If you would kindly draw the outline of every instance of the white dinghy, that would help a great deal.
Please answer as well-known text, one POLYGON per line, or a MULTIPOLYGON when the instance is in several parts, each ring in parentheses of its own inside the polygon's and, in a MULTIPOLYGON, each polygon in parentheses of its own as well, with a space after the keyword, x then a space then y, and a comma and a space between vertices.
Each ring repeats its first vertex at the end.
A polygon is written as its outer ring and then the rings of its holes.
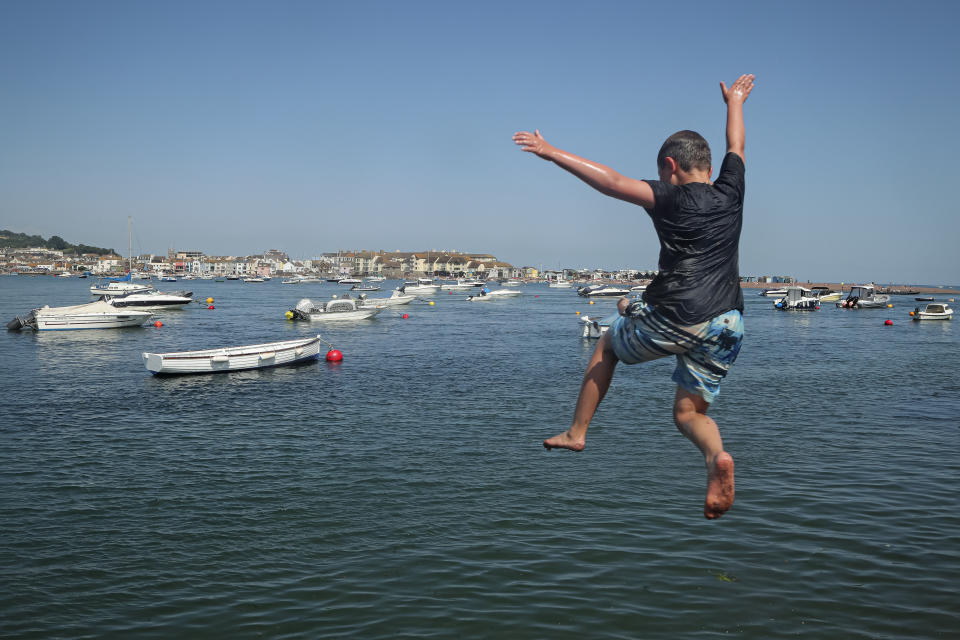
POLYGON ((163 353, 142 353, 142 357, 147 370, 155 374, 177 374, 210 373, 256 369, 286 365, 319 358, 321 336, 316 337, 242 346, 203 350, 163 353))

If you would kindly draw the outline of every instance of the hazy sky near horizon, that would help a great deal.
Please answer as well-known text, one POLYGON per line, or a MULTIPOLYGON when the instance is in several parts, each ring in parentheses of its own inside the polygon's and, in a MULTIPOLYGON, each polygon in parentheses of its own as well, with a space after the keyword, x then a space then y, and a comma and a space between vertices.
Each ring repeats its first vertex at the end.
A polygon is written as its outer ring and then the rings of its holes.
POLYGON ((299 258, 349 248, 487 251, 515 264, 549 267, 656 268, 659 244, 643 209, 602 196, 560 169, 514 147, 512 133, 539 128, 549 142, 638 178, 656 178, 655 155, 664 138, 680 128, 700 131, 713 146, 715 175, 724 151, 725 108, 717 85, 748 72, 758 77, 747 106, 747 190, 740 258, 741 274, 787 274, 803 279, 960 284, 958 205, 948 200, 959 138, 957 119, 960 91, 960 3, 950 2, 575 2, 358 2, 293 1, 171 2, 3 2, 0 9, 0 228, 127 250, 127 216, 134 217, 134 252, 164 253, 170 247, 220 254, 247 254, 278 247, 299 258))

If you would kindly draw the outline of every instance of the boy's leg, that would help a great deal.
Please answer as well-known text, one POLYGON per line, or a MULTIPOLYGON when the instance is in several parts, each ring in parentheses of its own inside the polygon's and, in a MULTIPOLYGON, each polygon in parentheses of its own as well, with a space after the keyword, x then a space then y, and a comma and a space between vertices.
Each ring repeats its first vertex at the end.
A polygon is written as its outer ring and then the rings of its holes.
POLYGON ((543 444, 546 449, 561 448, 580 451, 585 447, 585 435, 591 420, 599 404, 608 390, 618 359, 611 347, 609 331, 601 336, 588 365, 582 382, 574 414, 572 425, 569 430, 544 441, 543 444))
POLYGON ((734 462, 730 454, 724 451, 719 429, 714 420, 706 415, 709 405, 700 395, 677 386, 673 410, 675 423, 681 433, 694 443, 703 454, 707 470, 707 489, 704 507, 704 516, 709 519, 720 518, 732 505, 735 497, 734 474, 734 462))

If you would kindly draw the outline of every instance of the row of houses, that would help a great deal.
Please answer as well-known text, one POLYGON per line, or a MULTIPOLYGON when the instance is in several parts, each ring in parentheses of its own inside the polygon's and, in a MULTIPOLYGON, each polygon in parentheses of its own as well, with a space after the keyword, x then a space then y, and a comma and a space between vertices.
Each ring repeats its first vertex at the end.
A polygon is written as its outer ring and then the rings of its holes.
POLYGON ((352 250, 324 253, 311 259, 293 260, 284 252, 274 249, 252 256, 208 256, 199 251, 168 251, 166 256, 150 254, 138 255, 129 260, 117 255, 98 255, 65 256, 62 251, 41 248, 21 249, 0 249, 0 271, 11 272, 49 271, 54 272, 87 271, 97 275, 123 273, 129 268, 141 272, 155 274, 232 276, 313 274, 329 277, 362 277, 379 276, 394 278, 434 275, 454 277, 484 276, 501 278, 518 277, 537 277, 537 271, 531 267, 517 268, 489 254, 427 251, 417 252, 352 250))

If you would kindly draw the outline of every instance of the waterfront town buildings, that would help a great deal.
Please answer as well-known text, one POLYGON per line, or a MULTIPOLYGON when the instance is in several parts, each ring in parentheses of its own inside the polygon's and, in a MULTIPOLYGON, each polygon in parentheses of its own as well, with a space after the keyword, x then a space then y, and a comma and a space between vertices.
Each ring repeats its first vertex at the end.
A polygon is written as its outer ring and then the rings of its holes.
MULTIPOLYGON (((388 279, 430 276, 451 277, 478 277, 492 279, 525 278, 584 280, 642 280, 652 278, 657 271, 629 269, 612 270, 594 269, 540 269, 529 266, 518 267, 497 259, 493 254, 450 251, 402 251, 342 250, 324 253, 308 259, 292 259, 283 251, 272 249, 254 256, 209 256, 198 250, 171 250, 165 255, 143 254, 132 257, 132 270, 152 275, 195 276, 211 275, 220 278, 227 277, 313 275, 328 278, 381 276, 388 279)), ((127 271, 129 259, 118 255, 66 254, 62 251, 44 248, 0 248, 0 273, 73 273, 88 272, 96 276, 121 275, 127 271)), ((745 282, 790 283, 796 280, 790 276, 744 276, 740 279, 745 282)))

